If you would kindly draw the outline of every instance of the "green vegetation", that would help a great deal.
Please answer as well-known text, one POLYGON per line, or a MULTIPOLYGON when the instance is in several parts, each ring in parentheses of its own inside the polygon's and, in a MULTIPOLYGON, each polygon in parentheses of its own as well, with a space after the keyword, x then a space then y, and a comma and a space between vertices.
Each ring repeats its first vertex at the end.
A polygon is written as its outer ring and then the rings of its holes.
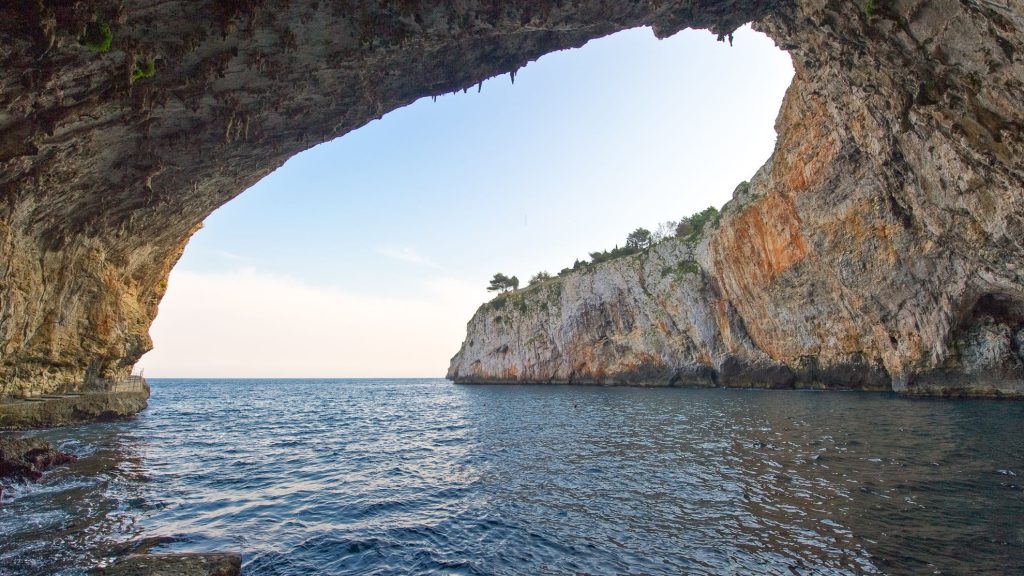
POLYGON ((865 14, 869 17, 873 16, 878 10, 878 0, 867 0, 866 5, 865 3, 864 10, 865 14))
POLYGON ((643 250, 632 247, 616 247, 611 250, 590 253, 591 261, 588 265, 586 262, 580 263, 578 259, 572 270, 576 270, 591 264, 598 264, 619 258, 636 254, 643 250))
MULTIPOLYGON (((590 263, 578 259, 574 261, 573 266, 564 268, 557 273, 557 277, 561 277, 571 273, 579 270, 583 270, 589 267, 590 263)), ((593 258, 593 253, 591 255, 593 258)))
POLYGON ((502 273, 496 273, 490 282, 490 286, 486 289, 489 291, 499 291, 503 293, 509 290, 517 290, 519 286, 519 279, 515 276, 508 277, 502 273))
MULTIPOLYGON (((528 309, 527 299, 531 296, 524 291, 508 292, 504 292, 498 295, 488 303, 484 304, 484 308, 496 311, 505 310, 510 307, 524 314, 528 309)), ((506 317, 507 322, 512 323, 512 317, 506 317)))
POLYGON ((648 249, 653 243, 652 235, 650 231, 642 227, 635 230, 627 236, 626 243, 626 247, 640 251, 648 249))
POLYGON ((686 274, 699 274, 701 269, 700 268, 696 261, 690 260, 683 261, 674 266, 662 269, 662 278, 671 275, 677 281, 681 281, 686 274))
POLYGON ((497 324, 503 324, 508 326, 512 326, 514 320, 510 317, 499 315, 493 318, 493 322, 497 324))
POLYGON ((714 207, 710 207, 702 211, 680 220, 676 228, 676 236, 682 238, 689 240, 695 240, 699 238, 708 224, 717 224, 720 217, 719 211, 714 207))
POLYGON ((540 271, 531 278, 529 282, 530 285, 536 284, 536 283, 551 279, 552 275, 545 271, 540 271))
POLYGON ((111 48, 113 36, 110 26, 104 22, 90 22, 86 27, 84 34, 79 41, 81 45, 90 50, 103 53, 108 52, 111 48))
POLYGON ((142 63, 137 63, 135 69, 132 74, 131 79, 133 83, 141 79, 154 77, 156 73, 155 62, 152 58, 142 63))
MULTIPOLYGON (((558 274, 559 278, 573 272, 588 269, 595 264, 599 264, 620 258, 642 253, 659 242, 672 238, 680 238, 686 241, 694 241, 701 237, 709 225, 717 225, 721 215, 718 209, 712 206, 702 211, 677 221, 667 221, 660 224, 654 233, 644 228, 638 228, 628 235, 624 247, 617 246, 613 249, 589 253, 590 261, 585 261, 576 260, 572 267, 563 268, 558 274)), ((749 182, 743 182, 738 186, 749 188, 749 182)))
MULTIPOLYGON (((643 253, 658 243, 672 238, 676 238, 689 242, 697 241, 710 226, 717 225, 721 215, 718 209, 713 206, 677 221, 668 221, 660 224, 655 232, 639 227, 626 236, 625 246, 616 246, 610 250, 591 252, 589 261, 577 259, 571 267, 564 268, 554 277, 546 271, 539 272, 530 279, 528 290, 532 290, 555 278, 559 278, 578 271, 589 271, 594 265, 643 253)), ((514 294, 505 294, 510 290, 514 292, 518 290, 519 282, 515 276, 510 277, 498 272, 491 281, 488 290, 501 293, 487 305, 495 309, 504 308, 511 300, 518 309, 525 311, 526 305, 522 295, 514 294)), ((673 274, 679 280, 684 274, 700 274, 700 269, 696 262, 687 261, 675 266, 663 270, 663 275, 673 274)), ((736 189, 749 189, 749 182, 742 182, 736 189)))

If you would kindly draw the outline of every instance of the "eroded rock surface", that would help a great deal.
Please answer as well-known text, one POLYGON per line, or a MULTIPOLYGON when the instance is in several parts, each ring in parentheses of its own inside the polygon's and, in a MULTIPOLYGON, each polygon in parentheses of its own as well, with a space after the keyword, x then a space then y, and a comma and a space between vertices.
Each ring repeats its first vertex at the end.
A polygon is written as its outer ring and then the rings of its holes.
MULTIPOLYGON (((665 36, 690 25, 725 34, 751 19, 793 56, 797 74, 778 121, 779 149, 713 232, 692 249, 699 279, 678 282, 685 294, 650 292, 679 310, 643 310, 582 278, 568 280, 592 309, 634 320, 606 330, 624 349, 614 357, 604 356, 581 329, 605 323, 601 318, 565 319, 549 351, 529 348, 528 324, 516 325, 515 356, 507 361, 459 353, 451 370, 456 379, 536 379, 572 374, 574 381, 640 378, 636 374, 780 385, 804 379, 873 387, 884 381, 902 389, 932 392, 1020 390, 1020 350, 1022 214, 1022 7, 1014 0, 923 0, 903 1, 749 0, 630 2, 563 0, 348 2, 244 0, 82 0, 17 0, 0 6, 0 395, 76 391, 89 379, 122 377, 151 345, 147 334, 171 268, 204 217, 301 150, 350 131, 420 97, 468 88, 493 75, 514 71, 540 55, 642 24, 665 36), (645 342, 648 318, 693 316, 706 309, 709 319, 671 329, 662 342, 645 342), (546 353, 551 371, 533 368, 546 353), (474 370, 475 361, 503 371, 474 370)), ((492 351, 504 347, 501 334, 470 325, 470 335, 479 332, 492 351)))
POLYGON ((658 246, 648 255, 602 265, 557 281, 561 305, 551 314, 547 286, 514 296, 521 308, 495 322, 494 302, 480 310, 470 323, 467 340, 453 360, 448 376, 458 381, 692 382, 731 385, 852 387, 931 394, 1024 395, 1020 332, 1024 324, 1024 295, 1021 272, 1024 237, 1024 62, 1024 8, 1014 2, 798 2, 796 9, 778 11, 755 24, 793 54, 796 75, 776 124, 779 138, 774 156, 726 208, 721 222, 685 255, 665 256, 675 248, 658 246), (659 278, 659 270, 692 258, 698 271, 675 283, 659 278), (595 316, 606 320, 596 329, 587 322, 595 316))
POLYGON ((101 391, 28 399, 10 399, 0 402, 0 430, 22 430, 36 428, 46 428, 102 421, 112 421, 130 418, 147 407, 151 389, 147 385, 137 390, 124 392, 113 392, 101 391))

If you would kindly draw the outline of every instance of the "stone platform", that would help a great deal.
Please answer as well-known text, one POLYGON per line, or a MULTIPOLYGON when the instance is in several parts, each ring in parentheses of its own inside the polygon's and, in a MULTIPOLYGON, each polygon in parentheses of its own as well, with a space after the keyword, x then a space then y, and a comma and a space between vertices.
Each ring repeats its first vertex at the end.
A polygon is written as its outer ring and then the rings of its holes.
POLYGON ((133 391, 111 391, 39 396, 30 398, 0 400, 0 430, 14 430, 51 427, 119 419, 135 415, 147 407, 151 389, 146 385, 133 391))

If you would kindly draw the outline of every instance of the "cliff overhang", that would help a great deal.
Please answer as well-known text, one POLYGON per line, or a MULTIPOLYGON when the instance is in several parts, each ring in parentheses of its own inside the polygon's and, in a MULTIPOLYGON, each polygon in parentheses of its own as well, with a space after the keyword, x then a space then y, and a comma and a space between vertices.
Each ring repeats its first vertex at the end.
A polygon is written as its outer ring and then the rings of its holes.
POLYGON ((629 2, 562 0, 343 2, 247 0, 82 0, 16 0, 0 8, 0 396, 77 391, 90 379, 122 377, 151 345, 148 332, 171 269, 192 233, 212 211, 304 149, 339 136, 423 96, 465 89, 497 74, 514 72, 534 58, 627 28, 648 25, 664 37, 690 25, 725 36, 749 20, 792 54, 797 74, 778 123, 779 146, 744 198, 695 252, 725 352, 698 362, 721 373, 724 359, 741 366, 747 340, 757 363, 826 371, 857 363, 885 372, 897 387, 943 391, 962 374, 977 374, 1007 390, 1019 382, 1020 302, 1024 302, 1020 270, 1024 228, 1022 205, 1022 15, 1018 4, 1002 0, 850 2, 821 0, 748 0, 629 2))

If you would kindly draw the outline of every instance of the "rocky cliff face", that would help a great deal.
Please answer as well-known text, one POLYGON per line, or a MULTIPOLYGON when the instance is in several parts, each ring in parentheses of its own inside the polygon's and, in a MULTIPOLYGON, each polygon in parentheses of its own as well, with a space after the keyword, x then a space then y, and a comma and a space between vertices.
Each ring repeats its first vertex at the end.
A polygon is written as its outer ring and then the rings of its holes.
POLYGON ((563 383, 588 382, 611 384, 713 385, 724 377, 729 384, 742 385, 747 372, 757 369, 761 379, 746 385, 789 384, 788 376, 749 340, 734 310, 722 299, 695 259, 700 247, 679 238, 659 243, 644 253, 607 262, 499 297, 482 307, 469 323, 467 340, 454 360, 448 376, 458 381, 545 382, 563 383))
MULTIPOLYGON (((851 374, 850 381, 875 383, 890 378, 901 388, 944 391, 965 371, 985 389, 1012 390, 1020 382, 1021 246, 1022 10, 1016 0, 666 0, 657 2, 606 2, 602 0, 317 1, 315 0, 17 0, 0 4, 0 395, 77 390, 91 377, 118 377, 152 345, 147 335, 170 270, 188 239, 211 212, 298 152, 356 128, 420 97, 470 87, 497 73, 513 72, 535 57, 641 24, 667 35, 690 25, 724 34, 751 20, 793 54, 797 76, 779 121, 779 150, 714 232, 692 251, 700 272, 680 288, 705 299, 713 319, 693 324, 714 332, 685 338, 682 331, 648 349, 640 335, 654 316, 594 285, 596 310, 622 308, 621 318, 635 318, 607 333, 622 339, 621 362, 587 345, 536 352, 560 356, 560 362, 605 370, 572 372, 574 380, 615 378, 626 373, 707 374, 736 382, 769 373, 781 383, 790 375, 851 374)), ((526 354, 496 372, 469 370, 475 359, 463 350, 452 367, 457 378, 507 378, 510 370, 530 380, 526 354)), ((674 295, 680 314, 696 314, 704 302, 674 295)))
POLYGON ((449 377, 459 381, 699 383, 725 385, 851 387, 929 394, 1024 395, 1024 295, 1021 272, 1024 237, 1024 84, 1024 8, 1013 2, 807 2, 756 23, 792 54, 797 72, 777 122, 779 140, 772 158, 726 208, 721 223, 694 246, 658 245, 649 254, 607 264, 507 298, 511 311, 494 310, 501 300, 482 307, 470 323, 466 342, 452 361, 449 377), (668 272, 674 268, 690 272, 680 277, 668 272))

